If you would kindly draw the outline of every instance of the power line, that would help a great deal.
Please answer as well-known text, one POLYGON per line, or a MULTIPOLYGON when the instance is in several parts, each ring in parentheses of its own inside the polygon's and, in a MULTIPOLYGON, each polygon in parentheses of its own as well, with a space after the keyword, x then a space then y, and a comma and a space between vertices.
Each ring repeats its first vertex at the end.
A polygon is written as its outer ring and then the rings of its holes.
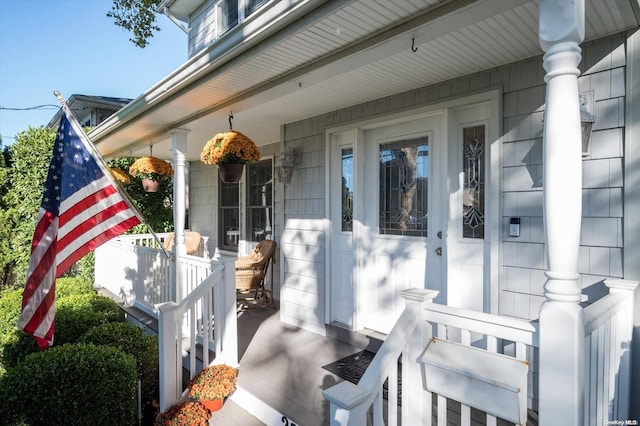
POLYGON ((24 111, 40 109, 59 109, 60 107, 53 104, 46 104, 44 105, 40 105, 29 107, 24 108, 20 108, 6 107, 0 106, 0 110, 24 111))

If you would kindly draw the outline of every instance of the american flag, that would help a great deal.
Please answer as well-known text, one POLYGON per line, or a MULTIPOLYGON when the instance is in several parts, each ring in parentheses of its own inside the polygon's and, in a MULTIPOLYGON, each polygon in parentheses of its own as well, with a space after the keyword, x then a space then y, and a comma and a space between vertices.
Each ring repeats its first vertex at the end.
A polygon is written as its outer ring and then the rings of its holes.
POLYGON ((31 252, 18 327, 26 333, 33 335, 41 349, 52 346, 55 321, 55 280, 79 259, 103 243, 142 222, 136 212, 121 194, 101 158, 67 108, 63 107, 61 120, 54 146, 46 183, 31 246, 31 252))

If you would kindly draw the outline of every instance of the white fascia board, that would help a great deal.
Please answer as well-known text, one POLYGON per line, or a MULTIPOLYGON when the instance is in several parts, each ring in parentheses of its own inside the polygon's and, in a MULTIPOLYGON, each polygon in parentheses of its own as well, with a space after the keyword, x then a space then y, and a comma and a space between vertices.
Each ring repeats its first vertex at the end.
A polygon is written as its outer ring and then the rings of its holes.
MULTIPOLYGON (((181 90, 193 84, 221 66, 228 63, 259 43, 263 41, 284 28, 293 24, 294 30, 308 20, 314 21, 318 19, 311 11, 326 1, 312 0, 300 0, 292 6, 287 2, 278 2, 254 21, 245 21, 260 25, 260 30, 246 37, 243 35, 242 24, 233 28, 228 35, 219 39, 209 47, 190 58, 182 65, 113 115, 91 131, 89 135, 96 145, 123 126, 152 109, 160 102, 167 100, 179 94, 181 90)), ((323 14, 329 13, 334 9, 330 7, 323 14)), ((265 48, 272 43, 264 43, 265 48)))

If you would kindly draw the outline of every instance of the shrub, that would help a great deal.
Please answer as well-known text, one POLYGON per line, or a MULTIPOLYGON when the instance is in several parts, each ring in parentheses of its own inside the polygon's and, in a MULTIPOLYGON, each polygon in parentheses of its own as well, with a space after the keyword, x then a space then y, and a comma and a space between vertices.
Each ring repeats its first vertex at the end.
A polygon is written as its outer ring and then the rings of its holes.
POLYGON ((159 399, 158 390, 159 383, 158 352, 158 340, 157 336, 145 335, 141 328, 126 322, 109 323, 94 327, 83 336, 80 341, 83 343, 115 347, 133 356, 137 362, 138 376, 142 383, 142 399, 145 404, 151 404, 159 399))
POLYGON ((15 366, 28 355, 34 353, 39 352, 40 350, 33 336, 25 334, 15 326, 14 330, 7 335, 3 337, 0 343, 2 347, 1 357, 0 360, 3 368, 7 370, 15 366))
POLYGON ((54 344, 75 343, 80 337, 93 327, 106 323, 124 321, 124 314, 118 307, 117 303, 107 297, 96 294, 76 294, 59 299, 56 303, 56 326, 54 338, 54 344))
POLYGON ((132 356, 112 347, 83 344, 69 344, 30 355, 14 368, 7 371, 0 381, 0 397, 4 398, 4 407, 0 409, 0 413, 12 422, 23 421, 31 426, 56 424, 73 425, 118 425, 129 426, 136 423, 137 403, 137 382, 136 361, 132 356))
POLYGON ((8 343, 11 351, 17 352, 17 354, 9 353, 8 356, 10 360, 17 356, 21 357, 25 354, 31 353, 38 350, 37 346, 31 337, 31 343, 26 339, 19 341, 21 332, 17 327, 17 322, 20 316, 22 299, 22 289, 10 289, 0 292, 0 375, 4 374, 5 366, 5 347, 8 343))
MULTIPOLYGON (((76 343, 82 335, 95 326, 109 322, 124 321, 124 316, 114 301, 106 297, 94 293, 92 294, 73 294, 69 296, 63 297, 56 301, 56 309, 54 341, 54 346, 59 346, 69 343, 76 343)), ((16 327, 14 331, 1 342, 2 348, 2 365, 7 369, 16 365, 29 354, 39 350, 32 336, 25 334, 16 327)))
POLYGON ((0 292, 0 339, 12 333, 14 329, 17 329, 17 322, 20 316, 22 300, 22 289, 9 289, 0 292))
POLYGON ((95 291, 92 286, 92 284, 83 277, 75 276, 73 277, 61 277, 56 280, 56 300, 69 296, 77 294, 95 294, 95 291))

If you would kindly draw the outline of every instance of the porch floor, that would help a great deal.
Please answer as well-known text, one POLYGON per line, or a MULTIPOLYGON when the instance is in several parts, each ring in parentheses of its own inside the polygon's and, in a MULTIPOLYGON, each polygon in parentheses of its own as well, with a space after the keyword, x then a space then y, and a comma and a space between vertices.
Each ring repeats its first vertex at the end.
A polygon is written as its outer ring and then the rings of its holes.
MULTIPOLYGON (((376 352, 383 336, 347 333, 336 327, 329 327, 328 334, 336 336, 340 335, 340 339, 320 335, 280 322, 280 310, 268 308, 245 310, 238 313, 238 352, 239 362, 238 389, 225 403, 222 409, 212 414, 209 425, 242 426, 278 425, 287 426, 304 426, 329 425, 329 405, 322 395, 322 391, 344 380, 321 367, 337 360, 365 349, 376 352), (252 402, 258 400, 265 406, 273 421, 264 423, 245 410, 248 394, 252 402)), ((130 320, 138 323, 152 333, 157 331, 157 322, 136 309, 123 307, 130 320)), ((449 403, 447 425, 460 425, 460 404, 449 403)), ((472 410, 472 425, 477 426, 487 424, 481 412, 472 410)), ((527 426, 538 426, 537 413, 530 410, 527 426)), ((498 419, 498 426, 504 426, 510 424, 498 419)))
MULTIPOLYGON (((322 336, 279 322, 280 311, 269 308, 242 311, 238 317, 238 336, 239 364, 238 386, 286 417, 278 419, 278 424, 304 426, 329 425, 329 405, 322 395, 322 391, 343 380, 321 367, 363 349, 329 337, 322 336)), ((220 411, 213 414, 210 424, 241 425, 259 425, 264 424, 243 410, 230 398, 220 411)))
MULTIPOLYGON (((380 343, 376 335, 343 335, 340 340, 315 334, 279 321, 279 310, 267 308, 240 312, 238 318, 238 338, 239 364, 238 387, 243 390, 242 394, 249 393, 282 415, 267 425, 301 426, 329 425, 329 405, 322 395, 322 391, 344 380, 321 367, 332 362, 365 349, 376 351, 380 343)), ((242 408, 242 398, 235 398, 235 393, 218 412, 212 414, 210 425, 256 426, 265 424, 242 408)), ((460 425, 460 405, 450 401, 447 417, 449 425, 460 425)), ((472 426, 486 425, 484 414, 477 410, 472 410, 472 426)), ((530 410, 527 426, 537 426, 537 413, 530 410)), ((511 424, 499 419, 498 426, 505 426, 511 424)))

